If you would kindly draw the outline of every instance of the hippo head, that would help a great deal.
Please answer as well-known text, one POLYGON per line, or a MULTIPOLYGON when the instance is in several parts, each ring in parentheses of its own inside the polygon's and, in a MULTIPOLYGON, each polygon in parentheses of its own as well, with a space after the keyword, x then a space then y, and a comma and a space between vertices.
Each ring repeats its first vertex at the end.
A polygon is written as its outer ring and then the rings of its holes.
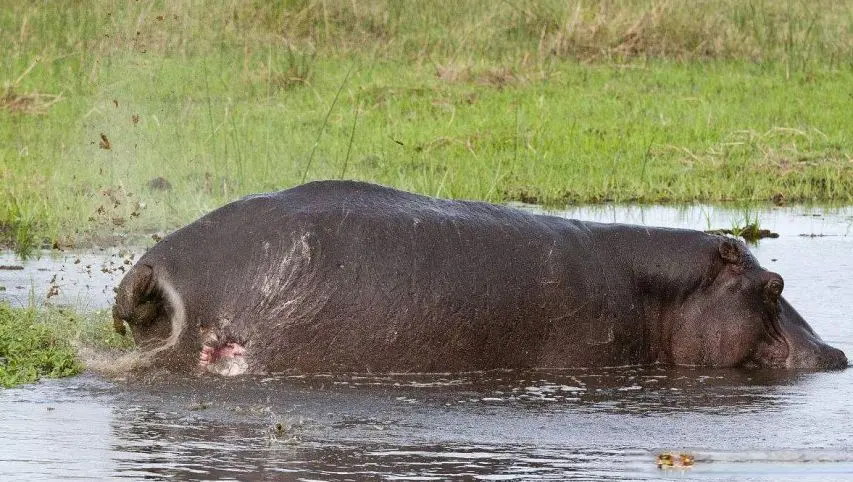
POLYGON ((842 351, 826 345, 797 312, 782 296, 784 282, 780 275, 763 269, 742 243, 729 238, 719 238, 718 246, 713 255, 710 272, 674 311, 675 315, 670 321, 672 362, 679 365, 698 365, 722 367, 828 369, 839 369, 847 367, 847 358, 842 351))

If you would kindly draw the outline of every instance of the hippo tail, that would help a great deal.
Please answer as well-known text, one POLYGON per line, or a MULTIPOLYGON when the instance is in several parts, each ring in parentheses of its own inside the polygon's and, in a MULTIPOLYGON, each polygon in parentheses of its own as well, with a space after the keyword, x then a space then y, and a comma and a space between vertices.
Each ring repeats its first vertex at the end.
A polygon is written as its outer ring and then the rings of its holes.
POLYGON ((140 346, 143 350, 140 361, 147 366, 156 354, 175 347, 180 339, 186 326, 186 314, 182 297, 166 276, 146 264, 138 263, 125 276, 117 288, 116 301, 112 311, 114 330, 122 335, 126 335, 125 322, 132 330, 156 323, 168 322, 170 326, 169 335, 163 339, 159 339, 151 345, 140 346))

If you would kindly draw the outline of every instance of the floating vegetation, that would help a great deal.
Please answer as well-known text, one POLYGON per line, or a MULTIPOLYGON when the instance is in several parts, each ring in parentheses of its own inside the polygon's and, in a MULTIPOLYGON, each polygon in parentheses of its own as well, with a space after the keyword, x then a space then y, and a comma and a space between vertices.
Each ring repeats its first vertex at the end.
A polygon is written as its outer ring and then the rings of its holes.
POLYGON ((695 456, 688 453, 664 452, 658 455, 656 461, 658 468, 662 470, 669 469, 691 469, 695 464, 695 456))
POLYGON ((759 240, 767 238, 778 238, 779 234, 760 227, 758 217, 748 209, 747 209, 741 218, 734 220, 730 229, 709 229, 705 233, 739 237, 752 244, 757 243, 759 240))
POLYGON ((779 234, 766 229, 761 229, 757 223, 753 223, 740 227, 735 227, 731 229, 720 229, 705 231, 710 234, 728 235, 741 238, 750 243, 754 243, 762 239, 769 238, 778 238, 779 234))

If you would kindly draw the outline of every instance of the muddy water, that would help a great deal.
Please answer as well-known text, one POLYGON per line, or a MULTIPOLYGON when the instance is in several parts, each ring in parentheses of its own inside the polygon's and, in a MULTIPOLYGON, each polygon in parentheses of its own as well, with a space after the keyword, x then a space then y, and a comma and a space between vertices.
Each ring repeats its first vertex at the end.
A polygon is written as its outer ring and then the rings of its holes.
MULTIPOLYGON (((0 479, 111 478, 161 478, 329 480, 561 479, 680 479, 824 480, 853 478, 853 370, 827 373, 624 368, 620 369, 481 373, 456 375, 214 378, 182 378, 160 375, 110 381, 93 374, 0 392, 0 479), (664 450, 694 455, 696 463, 689 469, 657 469, 656 456, 664 450)), ((853 355, 853 209, 830 211, 795 208, 758 212, 763 227, 779 232, 780 238, 763 241, 754 251, 762 264, 786 277, 786 296, 825 340, 853 355)), ((700 228, 730 226, 737 213, 718 208, 667 209, 584 209, 567 214, 577 218, 700 228)), ((0 271, 7 289, 1 296, 17 300, 9 285, 35 285, 39 270, 27 262, 22 270, 0 271)), ((100 307, 109 297, 97 283, 91 290, 74 293, 68 302, 100 307)), ((64 287, 86 284, 83 275, 75 283, 66 264, 64 287)), ((38 301, 37 286, 28 296, 38 301)), ((110 253, 101 259, 109 266, 110 253)), ((47 268, 60 269, 61 261, 47 268)))
POLYGON ((56 251, 52 250, 39 252, 37 257, 23 262, 11 252, 0 252, 0 301, 7 301, 13 306, 22 307, 47 305, 75 307, 80 310, 99 309, 109 307, 114 299, 114 288, 142 250, 141 248, 127 249, 110 248, 106 249, 93 248, 88 250, 56 251))

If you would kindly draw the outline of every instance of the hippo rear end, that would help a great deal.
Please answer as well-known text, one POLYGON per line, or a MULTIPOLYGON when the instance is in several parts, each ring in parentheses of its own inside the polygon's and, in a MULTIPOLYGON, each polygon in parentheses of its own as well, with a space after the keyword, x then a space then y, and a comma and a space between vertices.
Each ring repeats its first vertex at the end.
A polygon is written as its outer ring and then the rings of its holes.
POLYGON ((127 325, 150 363, 180 371, 203 370, 226 375, 279 372, 444 372, 509 368, 559 368, 657 364, 694 366, 796 369, 838 369, 848 366, 844 353, 825 344, 782 295, 782 277, 762 268, 742 243, 728 238, 687 230, 585 222, 535 214, 486 203, 435 199, 364 183, 326 180, 275 193, 250 196, 220 208, 168 236, 141 257, 119 286, 114 313, 116 329, 123 333, 127 325))

